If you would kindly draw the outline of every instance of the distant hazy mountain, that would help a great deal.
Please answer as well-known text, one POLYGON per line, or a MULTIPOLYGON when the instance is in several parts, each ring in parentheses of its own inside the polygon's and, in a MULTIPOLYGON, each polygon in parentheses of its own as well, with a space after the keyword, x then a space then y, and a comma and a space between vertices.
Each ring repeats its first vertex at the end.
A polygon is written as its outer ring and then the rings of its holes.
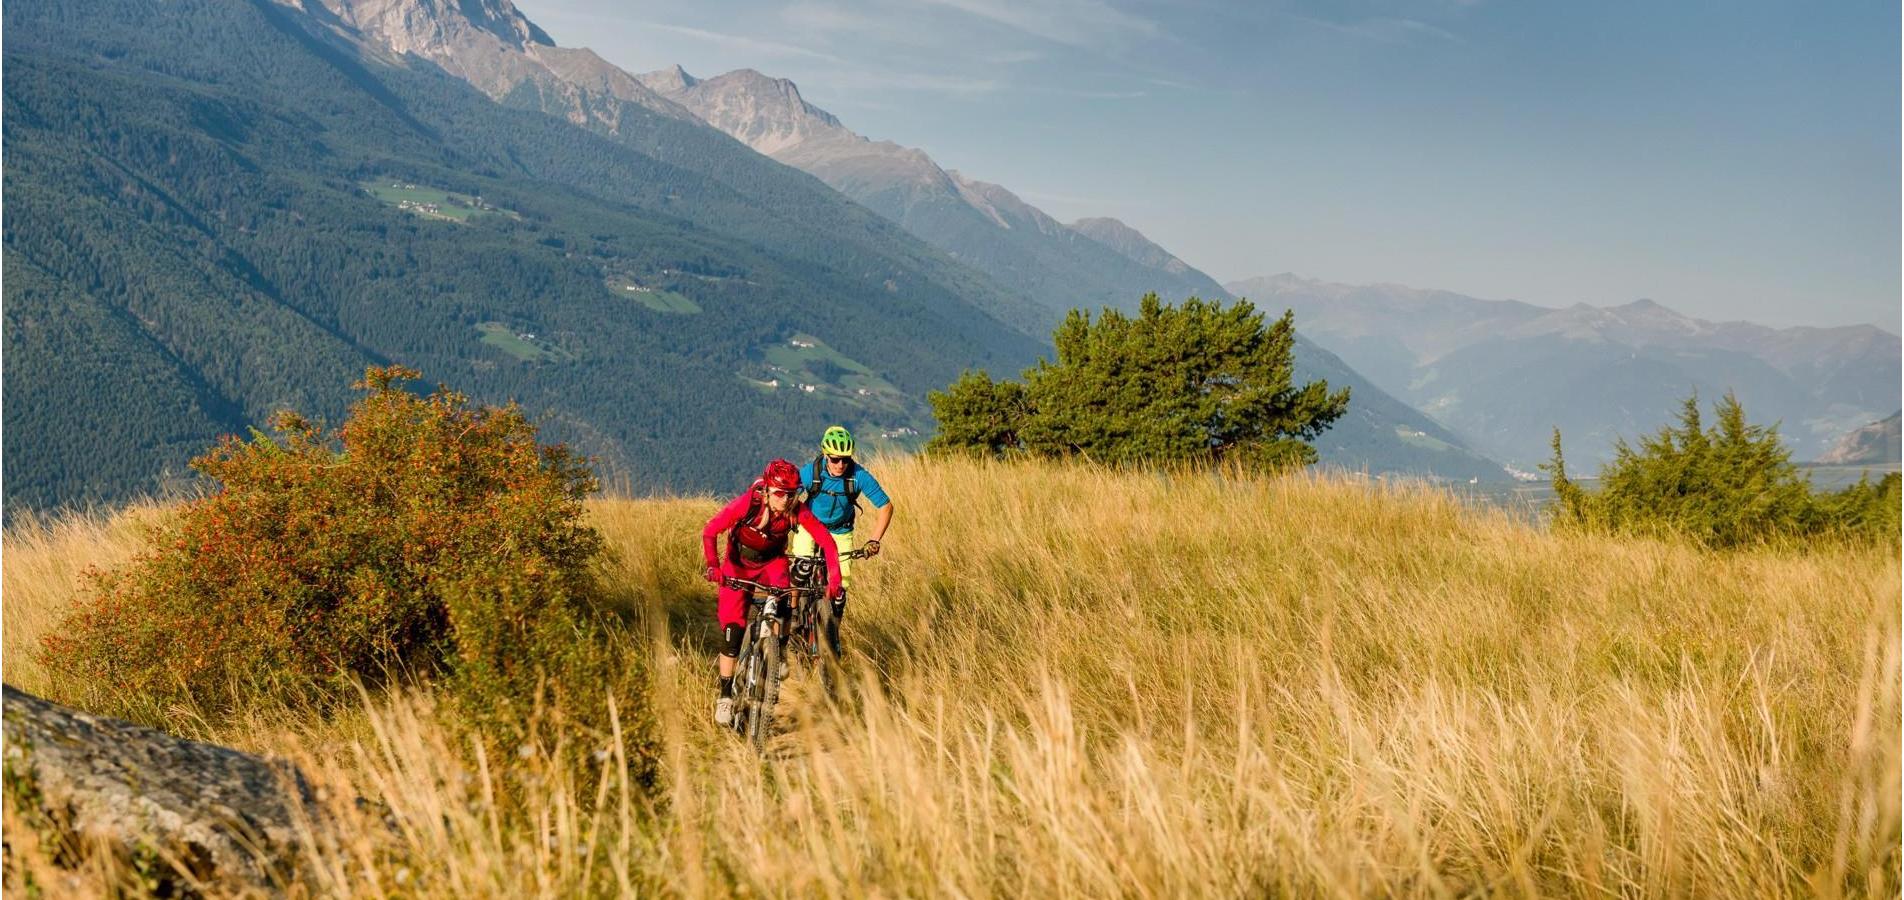
POLYGON ((1455 430, 1482 451, 1525 467, 1545 458, 1552 427, 1563 429, 1570 455, 1589 463, 1607 458, 1614 437, 1650 432, 1669 420, 1678 402, 1695 389, 1709 399, 1734 390, 1754 421, 1777 421, 1798 459, 1818 457, 1842 434, 1899 407, 1900 343, 1897 336, 1871 326, 1777 329, 1745 322, 1716 323, 1687 317, 1647 299, 1607 309, 1580 304, 1562 310, 1393 285, 1351 286, 1282 275, 1231 283, 1229 289, 1268 306, 1292 308, 1311 337, 1340 354, 1351 366, 1455 430))
MULTIPOLYGON (((1099 219, 1068 228, 1001 187, 942 169, 921 151, 863 139, 826 112, 804 102, 794 84, 746 69, 703 81, 676 67, 639 76, 625 74, 587 50, 559 48, 505 0, 320 0, 332 30, 354 45, 386 54, 393 60, 421 59, 505 104, 539 110, 614 139, 649 157, 732 187, 744 200, 722 224, 730 233, 781 246, 792 232, 827 234, 851 243, 864 228, 812 194, 816 189, 841 199, 794 169, 810 174, 943 251, 907 259, 917 276, 885 266, 887 290, 904 290, 903 277, 921 276, 956 289, 960 298, 1016 330, 1043 342, 1066 309, 1133 306, 1146 290, 1171 298, 1227 296, 1219 285, 1120 223, 1099 219)), ((1326 460, 1352 468, 1469 477, 1501 477, 1501 468, 1467 451, 1455 436, 1381 391, 1305 339, 1298 346, 1298 375, 1352 388, 1355 412, 1319 443, 1326 460)))
POLYGON ((1886 419, 1872 423, 1843 436, 1831 449, 1816 461, 1823 464, 1842 465, 1897 464, 1904 461, 1904 438, 1901 438, 1900 421, 1904 413, 1894 413, 1886 419))

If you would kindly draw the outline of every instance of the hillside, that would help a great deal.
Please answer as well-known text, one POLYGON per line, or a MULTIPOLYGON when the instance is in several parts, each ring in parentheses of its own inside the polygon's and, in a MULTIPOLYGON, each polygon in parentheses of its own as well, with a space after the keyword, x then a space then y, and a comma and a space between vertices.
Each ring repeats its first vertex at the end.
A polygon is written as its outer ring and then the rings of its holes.
POLYGON ((624 110, 621 139, 591 132, 535 111, 504 107, 429 63, 374 50, 334 22, 286 7, 229 0, 64 4, 26 0, 6 5, 5 470, 7 509, 112 500, 165 488, 217 433, 241 433, 284 406, 334 421, 353 380, 367 365, 399 360, 489 401, 519 400, 555 435, 599 458, 607 477, 638 491, 711 489, 744 477, 762 458, 809 445, 818 422, 846 421, 870 432, 927 425, 922 397, 974 364, 1014 370, 1035 358, 1043 344, 990 316, 1006 296, 984 279, 808 177, 773 163, 687 116, 624 110), (772 358, 801 335, 834 354, 824 372, 772 358), (681 167, 635 145, 663 141, 701 167, 681 167))
MULTIPOLYGON (((604 894, 993 895, 1115 894, 1350 897, 1424 894, 1798 896, 1896 894, 1900 854, 1899 559, 1885 548, 1709 553, 1681 543, 1554 534, 1434 492, 1377 490, 1330 479, 1120 475, 1087 467, 883 460, 876 470, 903 507, 882 557, 863 565, 846 624, 859 693, 839 709, 819 707, 797 668, 786 703, 793 720, 764 762, 709 722, 714 627, 690 540, 717 500, 597 501, 591 513, 616 553, 604 572, 632 613, 654 630, 666 766, 662 803, 627 802, 614 781, 554 768, 536 751, 478 760, 427 696, 376 697, 365 711, 325 723, 271 709, 206 736, 300 761, 335 800, 334 844, 311 852, 317 894, 365 893, 401 880, 423 897, 604 894), (359 795, 387 806, 388 827, 350 804, 359 795)), ((4 534, 8 678, 55 697, 60 691, 22 659, 68 601, 79 568, 123 562, 146 507, 117 517, 17 524, 4 534)))
POLYGON ((1904 437, 1900 430, 1900 421, 1904 414, 1894 412, 1891 416, 1847 433, 1824 455, 1817 460, 1820 464, 1835 465, 1898 464, 1904 457, 1904 437))
POLYGON ((1223 296, 1220 286, 1206 275, 1188 267, 1176 270, 1148 266, 1083 233, 1059 223, 1006 188, 941 168, 926 152, 887 141, 873 141, 850 130, 837 117, 805 101, 794 84, 747 68, 701 80, 676 67, 639 76, 643 84, 756 150, 810 174, 960 260, 978 268, 1043 308, 1047 328, 1071 308, 1134 308, 1138 298, 1150 291, 1169 299, 1223 296))
MULTIPOLYGON (((462 80, 502 106, 541 112, 634 150, 641 156, 725 186, 745 209, 720 210, 719 230, 823 259, 845 253, 870 264, 898 262, 900 267, 952 288, 960 298, 1032 337, 1042 339, 1049 329, 1037 303, 916 242, 892 240, 903 232, 806 175, 761 156, 586 48, 561 48, 507 0, 450 3, 445 0, 323 0, 300 24, 362 56, 395 60, 462 80)), ((702 203, 682 204, 671 194, 669 212, 693 218, 718 211, 702 203)))
POLYGON ((1268 306, 1292 308, 1310 336, 1391 393, 1446 425, 1480 451, 1527 468, 1546 458, 1552 427, 1560 426, 1582 463, 1609 459, 1615 437, 1633 439, 1666 423, 1679 402, 1693 390, 1712 398, 1733 390, 1755 419, 1781 422, 1781 432, 1800 459, 1820 456, 1843 434, 1898 408, 1902 348, 1898 336, 1870 326, 1777 329, 1746 322, 1713 322, 1686 316, 1648 299, 1608 308, 1578 304, 1558 310, 1515 301, 1494 301, 1397 285, 1345 285, 1285 275, 1234 282, 1228 289, 1268 306))
MULTIPOLYGON (((1042 352, 1047 313, 807 176, 760 156, 584 51, 556 48, 508 3, 335 3, 320 10, 205 0, 165 7, 124 0, 70 10, 31 0, 9 6, 6 156, 6 411, 6 509, 108 501, 185 485, 190 448, 261 423, 280 407, 334 419, 350 382, 366 365, 400 360, 487 400, 520 400, 552 431, 599 459, 609 479, 637 490, 687 490, 726 484, 764 457, 807 445, 814 422, 846 421, 869 433, 928 428, 922 397, 971 365, 1013 373, 1042 352), (783 358, 794 340, 816 344, 814 360, 783 358)), ((1304 344, 1302 374, 1355 388, 1357 409, 1324 450, 1345 467, 1489 477, 1497 471, 1304 344)))
MULTIPOLYGON (((923 150, 865 138, 846 127, 837 117, 807 102, 792 82, 745 69, 702 80, 677 66, 638 76, 644 85, 762 153, 810 173, 959 260, 977 268, 1037 307, 1030 320, 1044 333, 1071 308, 1134 310, 1145 291, 1167 298, 1231 299, 1221 286, 1124 223, 1110 218, 1091 218, 1066 226, 1004 187, 940 168, 923 150)), ((1324 463, 1341 469, 1462 480, 1506 480, 1504 468, 1474 451, 1461 438, 1403 402, 1306 337, 1307 324, 1299 317, 1295 360, 1299 380, 1321 379, 1353 391, 1351 412, 1316 443, 1324 463)), ((1283 307, 1263 305, 1274 316, 1283 307)))

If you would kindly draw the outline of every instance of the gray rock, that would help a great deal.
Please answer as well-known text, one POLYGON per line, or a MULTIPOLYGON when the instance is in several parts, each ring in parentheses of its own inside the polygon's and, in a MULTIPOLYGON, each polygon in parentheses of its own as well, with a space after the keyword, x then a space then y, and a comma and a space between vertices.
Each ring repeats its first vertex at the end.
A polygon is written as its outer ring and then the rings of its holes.
POLYGON ((36 804, 44 821, 63 832, 72 847, 100 838, 127 855, 156 850, 180 861, 196 882, 251 892, 277 892, 294 874, 300 839, 296 821, 310 821, 316 812, 311 787, 294 766, 220 746, 184 740, 150 728, 74 710, 4 686, 5 781, 15 800, 36 804))

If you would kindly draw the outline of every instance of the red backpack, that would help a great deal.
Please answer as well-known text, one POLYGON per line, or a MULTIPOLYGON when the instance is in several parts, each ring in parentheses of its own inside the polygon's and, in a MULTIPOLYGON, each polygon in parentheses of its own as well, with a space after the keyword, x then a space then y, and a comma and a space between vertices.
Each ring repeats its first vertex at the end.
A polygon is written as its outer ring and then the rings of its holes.
POLYGON ((749 491, 750 501, 747 512, 729 533, 730 554, 749 564, 758 565, 783 554, 790 532, 795 525, 797 501, 790 505, 786 514, 777 516, 767 506, 765 500, 766 485, 764 479, 756 479, 749 491))

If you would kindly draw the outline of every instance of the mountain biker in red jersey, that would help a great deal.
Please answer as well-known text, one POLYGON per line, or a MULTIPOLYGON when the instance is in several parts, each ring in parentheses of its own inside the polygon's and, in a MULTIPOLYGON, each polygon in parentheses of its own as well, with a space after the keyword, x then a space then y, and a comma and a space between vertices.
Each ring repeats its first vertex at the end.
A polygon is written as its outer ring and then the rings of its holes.
MULTIPOLYGON (((804 530, 823 551, 829 572, 826 596, 829 601, 841 596, 840 568, 837 547, 830 533, 795 496, 802 486, 798 470, 785 459, 771 461, 751 487, 729 503, 707 523, 702 533, 706 579, 719 586, 717 613, 723 632, 724 646, 717 662, 720 694, 716 709, 716 723, 725 726, 731 722, 733 713, 732 682, 746 625, 747 591, 726 585, 725 578, 741 578, 776 587, 790 587, 785 548, 796 525, 804 530), (716 557, 716 540, 724 531, 728 537, 724 560, 716 557)), ((784 620, 780 628, 784 641, 784 620)))

